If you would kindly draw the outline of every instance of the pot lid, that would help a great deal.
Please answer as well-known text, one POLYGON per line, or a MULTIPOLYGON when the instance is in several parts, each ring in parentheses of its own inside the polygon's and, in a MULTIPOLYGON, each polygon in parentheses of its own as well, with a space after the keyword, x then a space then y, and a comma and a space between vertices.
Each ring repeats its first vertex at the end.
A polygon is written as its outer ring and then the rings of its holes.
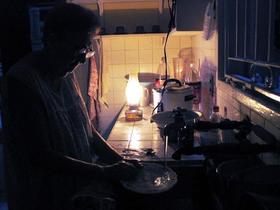
POLYGON ((166 88, 167 91, 176 92, 188 92, 192 93, 192 87, 191 87, 187 85, 184 85, 180 86, 171 86, 166 88))
MULTIPOLYGON (((173 111, 167 111, 163 112, 160 112, 155 114, 151 117, 151 121, 156 123, 160 128, 162 128, 167 124, 174 123, 175 119, 174 118, 175 112, 173 111)), ((193 111, 184 109, 181 109, 181 112, 183 116, 183 118, 185 122, 194 120, 195 119, 199 118, 200 115, 197 113, 193 111)))

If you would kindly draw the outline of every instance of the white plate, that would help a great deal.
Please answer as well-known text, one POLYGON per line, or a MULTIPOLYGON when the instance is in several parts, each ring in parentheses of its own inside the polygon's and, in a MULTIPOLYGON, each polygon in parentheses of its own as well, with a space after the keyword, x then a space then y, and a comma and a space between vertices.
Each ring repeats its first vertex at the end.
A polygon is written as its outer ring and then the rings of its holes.
POLYGON ((143 163, 143 167, 139 173, 134 179, 130 180, 125 180, 121 181, 122 186, 127 189, 134 192, 142 194, 155 194, 164 192, 170 190, 177 182, 177 175, 171 168, 167 167, 164 166, 160 164, 150 163, 143 163))

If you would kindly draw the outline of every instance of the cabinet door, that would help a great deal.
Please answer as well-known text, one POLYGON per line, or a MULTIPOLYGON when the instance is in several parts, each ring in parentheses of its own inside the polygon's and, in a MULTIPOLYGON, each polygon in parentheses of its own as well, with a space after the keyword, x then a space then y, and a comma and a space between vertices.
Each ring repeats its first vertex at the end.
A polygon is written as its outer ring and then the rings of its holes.
POLYGON ((211 1, 208 0, 177 0, 176 3, 176 30, 179 31, 199 31, 203 30, 204 13, 207 6, 207 3, 211 1))
POLYGON ((271 24, 270 12, 271 0, 229 0, 227 4, 227 13, 229 52, 229 56, 237 58, 253 60, 257 61, 268 62, 268 56, 269 48, 270 44, 271 24))
POLYGON ((272 17, 271 15, 272 22, 271 26, 272 32, 271 45, 270 50, 271 48, 270 61, 274 63, 280 64, 280 0, 275 0, 273 1, 272 10, 272 17))

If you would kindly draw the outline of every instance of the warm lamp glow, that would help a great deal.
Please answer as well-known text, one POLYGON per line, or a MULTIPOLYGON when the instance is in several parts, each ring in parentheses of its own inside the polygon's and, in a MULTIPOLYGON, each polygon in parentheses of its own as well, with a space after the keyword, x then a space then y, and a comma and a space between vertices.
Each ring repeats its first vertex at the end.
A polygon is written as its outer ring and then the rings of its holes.
POLYGON ((127 104, 130 106, 138 106, 140 101, 141 93, 141 87, 138 80, 137 75, 129 75, 129 79, 126 88, 126 92, 127 104))

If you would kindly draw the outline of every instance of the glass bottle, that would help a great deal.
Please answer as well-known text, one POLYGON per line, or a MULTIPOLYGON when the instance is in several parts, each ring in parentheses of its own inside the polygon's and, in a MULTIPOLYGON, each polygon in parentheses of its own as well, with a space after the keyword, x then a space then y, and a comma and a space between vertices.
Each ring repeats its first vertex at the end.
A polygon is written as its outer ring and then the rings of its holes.
POLYGON ((167 66, 167 70, 168 73, 169 71, 170 70, 168 65, 167 65, 166 64, 165 59, 165 57, 162 57, 159 64, 157 71, 157 72, 159 75, 160 84, 162 85, 164 82, 166 78, 166 67, 167 66))
MULTIPOLYGON (((221 134, 219 129, 210 129, 208 133, 209 134, 208 136, 208 140, 210 144, 214 144, 221 143, 221 134)), ((215 123, 219 123, 221 121, 221 117, 219 113, 219 108, 218 106, 214 106, 211 114, 209 120, 211 121, 209 122, 215 123)))

